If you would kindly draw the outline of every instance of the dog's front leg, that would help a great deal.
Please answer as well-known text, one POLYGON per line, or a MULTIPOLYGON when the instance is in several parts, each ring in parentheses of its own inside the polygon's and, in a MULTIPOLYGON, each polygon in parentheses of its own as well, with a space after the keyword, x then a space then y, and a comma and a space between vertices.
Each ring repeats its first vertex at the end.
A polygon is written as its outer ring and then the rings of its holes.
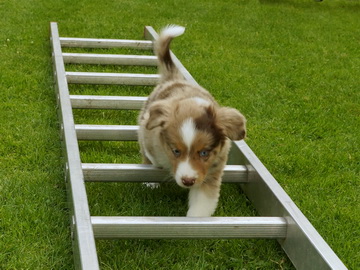
POLYGON ((219 197, 220 190, 220 186, 209 186, 204 184, 199 187, 194 187, 190 189, 189 196, 189 208, 187 214, 188 217, 208 217, 215 213, 219 197))

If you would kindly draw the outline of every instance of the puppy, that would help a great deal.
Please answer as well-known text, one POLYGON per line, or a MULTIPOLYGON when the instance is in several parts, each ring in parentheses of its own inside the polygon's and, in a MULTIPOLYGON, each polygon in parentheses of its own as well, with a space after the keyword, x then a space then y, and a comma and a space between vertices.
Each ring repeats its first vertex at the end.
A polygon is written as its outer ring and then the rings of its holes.
POLYGON ((220 107, 209 92, 199 86, 188 83, 183 77, 171 59, 169 46, 173 38, 182 35, 185 30, 183 26, 170 25, 163 29, 155 43, 155 51, 159 59, 160 81, 149 97, 141 111, 138 119, 139 125, 138 139, 144 164, 152 164, 157 167, 169 170, 179 186, 189 189, 189 205, 187 217, 209 217, 215 212, 218 202, 223 171, 230 147, 230 140, 240 140, 244 138, 246 133, 245 125, 246 121, 243 115, 235 109, 226 107, 220 107))

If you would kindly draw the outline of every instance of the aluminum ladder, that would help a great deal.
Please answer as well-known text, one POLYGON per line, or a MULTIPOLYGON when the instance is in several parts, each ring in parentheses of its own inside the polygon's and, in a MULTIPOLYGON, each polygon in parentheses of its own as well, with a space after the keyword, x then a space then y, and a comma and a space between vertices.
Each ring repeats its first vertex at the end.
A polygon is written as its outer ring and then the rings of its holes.
MULTIPOLYGON (((156 66, 156 57, 147 55, 142 56, 74 53, 62 53, 62 47, 98 48, 114 48, 121 47, 145 50, 153 50, 152 40, 157 39, 157 34, 152 27, 146 26, 144 30, 145 40, 125 40, 74 38, 60 37, 57 24, 53 21, 50 25, 51 33, 52 56, 54 69, 55 86, 61 123, 61 132, 65 161, 65 175, 70 208, 74 258, 77 269, 99 269, 99 265, 95 242, 96 238, 264 238, 277 239, 281 246, 297 269, 347 269, 336 255, 244 141, 234 141, 229 157, 230 163, 225 168, 223 182, 238 182, 261 216, 257 217, 220 217, 198 218, 176 217, 123 217, 90 216, 87 196, 84 182, 93 181, 106 181, 161 182, 167 174, 162 170, 154 168, 150 165, 132 164, 85 164, 81 163, 78 140, 111 140, 136 141, 138 126, 122 125, 115 126, 103 125, 75 125, 72 109, 76 108, 89 109, 140 109, 147 97, 70 95, 68 84, 115 84, 138 85, 155 85, 160 77, 156 74, 127 74, 113 73, 67 72, 64 67, 66 63, 126 65, 145 65, 156 66)), ((172 52, 174 62, 188 81, 198 84, 172 52)))

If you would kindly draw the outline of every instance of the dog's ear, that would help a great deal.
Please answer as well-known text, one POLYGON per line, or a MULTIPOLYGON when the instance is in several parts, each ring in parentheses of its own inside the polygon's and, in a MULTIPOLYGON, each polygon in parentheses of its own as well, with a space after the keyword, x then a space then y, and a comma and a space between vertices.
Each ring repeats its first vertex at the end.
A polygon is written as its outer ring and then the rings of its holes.
POLYGON ((232 140, 240 140, 245 138, 246 134, 246 120, 245 118, 240 112, 233 108, 225 107, 221 107, 217 112, 216 114, 217 124, 224 132, 227 137, 232 140))
POLYGON ((169 115, 169 106, 163 102, 159 101, 161 102, 156 102, 151 105, 149 109, 149 117, 147 121, 146 128, 149 130, 160 126, 163 127, 169 115))

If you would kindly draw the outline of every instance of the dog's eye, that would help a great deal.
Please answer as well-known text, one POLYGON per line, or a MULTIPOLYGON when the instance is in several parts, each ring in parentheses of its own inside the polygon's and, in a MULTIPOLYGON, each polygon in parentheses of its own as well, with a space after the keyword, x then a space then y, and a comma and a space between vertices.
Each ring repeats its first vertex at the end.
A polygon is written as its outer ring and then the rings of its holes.
POLYGON ((181 155, 181 151, 177 149, 172 149, 172 151, 175 157, 179 157, 181 155))
POLYGON ((205 150, 203 150, 199 152, 199 156, 205 158, 209 156, 209 151, 205 150))

